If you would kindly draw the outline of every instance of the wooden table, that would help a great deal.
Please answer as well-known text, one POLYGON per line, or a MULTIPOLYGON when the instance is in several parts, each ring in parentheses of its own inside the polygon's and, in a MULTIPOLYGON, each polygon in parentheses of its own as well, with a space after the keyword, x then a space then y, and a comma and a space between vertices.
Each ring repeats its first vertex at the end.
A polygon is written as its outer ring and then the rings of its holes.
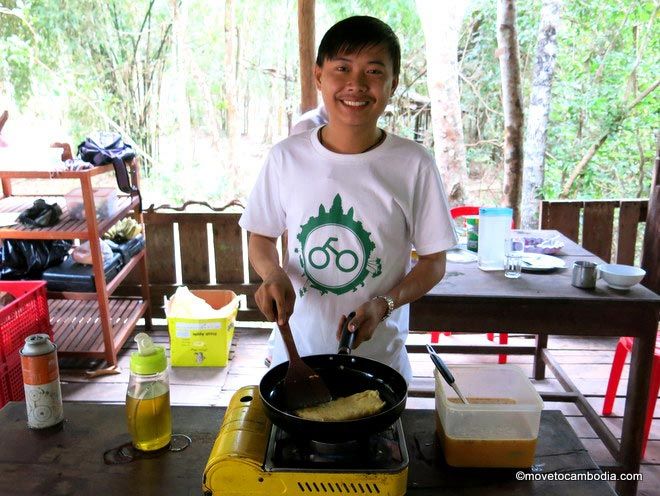
MULTIPOLYGON (((567 392, 542 395, 548 401, 574 401, 618 463, 612 469, 624 473, 639 473, 641 446, 660 305, 660 296, 639 285, 626 292, 611 289, 600 279, 595 290, 583 290, 571 286, 571 268, 574 260, 587 260, 602 263, 598 258, 567 238, 562 236, 565 245, 558 256, 566 261, 566 269, 548 273, 524 273, 520 279, 506 279, 502 271, 486 272, 479 270, 476 263, 463 264, 448 263, 447 272, 443 280, 425 296, 410 306, 410 330, 446 329, 455 332, 516 332, 537 334, 537 346, 530 351, 536 353, 534 375, 536 379, 543 379, 547 364, 567 392), (634 336, 634 343, 623 423, 621 443, 614 436, 547 350, 547 336, 552 334, 590 336, 634 336)), ((638 481, 619 481, 616 485, 617 492, 623 496, 635 495, 638 481)), ((520 231, 529 235, 546 237, 560 235, 557 231, 520 231)), ((506 346, 507 353, 517 354, 530 353, 529 349, 506 346)))
MULTIPOLYGON (((64 404, 65 422, 62 428, 52 431, 31 431, 26 426, 25 403, 10 402, 0 412, 0 494, 61 496, 102 494, 107 495, 172 496, 201 494, 201 482, 206 463, 220 426, 225 409, 217 407, 198 407, 184 406, 172 408, 173 431, 191 436, 192 444, 182 452, 167 452, 158 457, 144 459, 121 465, 105 465, 103 459, 103 452, 128 442, 123 405, 72 402, 64 404)), ((434 434, 434 410, 405 410, 402 419, 410 458, 407 494, 411 496, 436 496, 441 493, 462 496, 507 496, 513 494, 524 496, 563 496, 567 494, 583 496, 607 496, 615 493, 604 480, 579 481, 516 481, 516 469, 452 469, 445 464, 434 434)), ((543 411, 534 469, 541 473, 602 474, 560 411, 543 411)))

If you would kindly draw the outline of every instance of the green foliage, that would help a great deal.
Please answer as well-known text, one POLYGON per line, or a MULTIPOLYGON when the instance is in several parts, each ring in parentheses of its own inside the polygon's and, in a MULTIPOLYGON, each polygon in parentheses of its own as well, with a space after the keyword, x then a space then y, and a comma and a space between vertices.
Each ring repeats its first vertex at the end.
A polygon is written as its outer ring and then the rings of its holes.
MULTIPOLYGON (((552 96, 545 175, 544 196, 549 199, 556 198, 574 167, 591 147, 605 133, 610 133, 605 143, 589 163, 572 194, 584 198, 648 196, 652 159, 655 149, 654 132, 657 128, 658 93, 650 95, 631 113, 626 109, 634 98, 626 89, 636 57, 632 26, 637 26, 638 44, 642 45, 647 36, 648 43, 636 71, 639 94, 660 74, 660 38, 657 34, 657 19, 653 26, 648 25, 655 7, 653 1, 609 1, 584 0, 563 3, 562 22, 558 32, 558 52, 552 96), (640 173, 641 156, 647 165, 640 173)), ((461 43, 466 49, 461 60, 462 76, 472 83, 461 85, 466 142, 480 144, 467 149, 468 168, 475 163, 488 162, 501 166, 501 149, 497 143, 503 140, 498 60, 493 56, 497 46, 495 37, 496 1, 482 0, 473 2, 465 21, 461 43)), ((517 4, 517 25, 521 64, 524 105, 528 103, 540 11, 540 1, 518 0, 517 4)))
POLYGON ((551 120, 548 137, 548 152, 557 159, 548 160, 546 171, 547 177, 545 193, 548 198, 555 198, 562 185, 556 182, 561 172, 568 173, 594 143, 605 133, 612 133, 588 165, 575 193, 583 198, 647 196, 650 185, 651 168, 649 164, 655 149, 653 133, 658 120, 651 110, 658 107, 657 93, 648 97, 629 115, 627 108, 634 98, 626 89, 636 57, 632 26, 637 26, 638 40, 649 37, 650 41, 636 71, 639 91, 643 91, 657 77, 659 48, 656 26, 647 25, 654 8, 652 1, 601 2, 587 0, 565 3, 564 24, 558 34, 559 51, 553 93, 551 120), (647 164, 642 183, 629 175, 632 168, 639 175, 640 153, 636 146, 639 138, 647 164))
MULTIPOLYGON (((21 112, 61 122, 65 131, 76 142, 92 129, 108 129, 112 120, 157 160, 158 173, 146 179, 145 185, 164 200, 225 199, 246 193, 269 144, 287 135, 289 122, 297 113, 300 99, 296 0, 233 0, 238 57, 237 72, 239 127, 244 134, 235 164, 226 164, 225 121, 229 108, 225 88, 230 72, 225 64, 225 2, 155 0, 98 2, 90 0, 0 0, 0 97, 12 99, 21 112), (177 46, 174 32, 175 8, 185 33, 177 46), (239 173, 245 184, 241 192, 231 190, 231 174, 239 173), (62 104, 50 107, 38 104, 49 98, 62 104), (184 158, 180 150, 188 145, 192 156, 184 158), (190 136, 191 143, 180 143, 181 136, 190 136)), ((544 197, 557 198, 570 173, 591 146, 606 133, 610 134, 576 183, 572 196, 584 198, 647 196, 660 106, 656 90, 631 112, 628 105, 660 75, 660 45, 656 8, 653 0, 582 0, 563 2, 562 24, 558 32, 558 54, 549 126, 544 197), (636 90, 629 84, 635 67, 636 90)), ((503 131, 499 63, 496 57, 496 1, 472 0, 466 13, 459 44, 461 99, 470 178, 487 172, 491 190, 500 188, 503 131)), ((385 125, 403 136, 413 137, 414 116, 427 94, 423 30, 413 0, 316 0, 317 44, 326 30, 338 20, 351 15, 373 15, 390 24, 402 42, 402 75, 385 125)), ((541 1, 517 0, 516 5, 524 104, 528 101, 534 62, 541 1)))

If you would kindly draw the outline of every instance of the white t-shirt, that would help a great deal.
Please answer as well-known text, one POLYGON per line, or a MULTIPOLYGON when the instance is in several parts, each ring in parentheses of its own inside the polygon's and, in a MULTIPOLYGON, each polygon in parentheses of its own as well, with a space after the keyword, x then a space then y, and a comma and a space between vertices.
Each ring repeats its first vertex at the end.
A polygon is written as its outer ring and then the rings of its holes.
MULTIPOLYGON (((246 230, 275 239, 288 229, 288 255, 282 266, 290 277, 297 296, 290 324, 300 356, 337 353, 336 329, 340 318, 375 296, 384 294, 400 282, 410 269, 410 255, 412 246, 421 256, 443 251, 457 244, 446 198, 434 160, 421 145, 391 134, 375 149, 359 154, 340 154, 329 151, 318 140, 318 128, 286 138, 271 149, 239 223, 246 230)), ((387 320, 379 324, 371 340, 362 344, 352 353, 380 361, 398 370, 409 382, 412 374, 405 347, 409 323, 409 307, 405 305, 395 310, 387 320)), ((289 359, 278 331, 275 337, 272 364, 277 364, 289 359)))
POLYGON ((317 107, 302 114, 294 124, 291 130, 290 135, 296 134, 313 129, 327 123, 328 121, 328 116, 324 105, 321 103, 317 107))

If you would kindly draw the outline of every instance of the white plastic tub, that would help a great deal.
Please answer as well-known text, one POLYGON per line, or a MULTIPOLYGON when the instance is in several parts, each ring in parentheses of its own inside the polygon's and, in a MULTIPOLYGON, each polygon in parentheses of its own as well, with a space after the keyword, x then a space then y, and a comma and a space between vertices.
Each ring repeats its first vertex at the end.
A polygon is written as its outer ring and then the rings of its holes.
POLYGON ((436 428, 448 465, 460 467, 530 467, 533 463, 543 403, 530 381, 518 366, 510 365, 471 365, 453 366, 451 370, 459 387, 471 404, 463 404, 454 391, 435 370, 436 392, 435 396, 437 416, 436 428))

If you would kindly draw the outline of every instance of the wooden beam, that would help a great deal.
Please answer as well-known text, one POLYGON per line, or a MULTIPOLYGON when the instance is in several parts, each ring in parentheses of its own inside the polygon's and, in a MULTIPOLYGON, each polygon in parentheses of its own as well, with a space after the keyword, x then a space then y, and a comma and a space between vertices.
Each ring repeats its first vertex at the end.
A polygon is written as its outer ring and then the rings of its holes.
POLYGON ((586 249, 602 259, 607 263, 611 262, 613 231, 613 221, 615 205, 609 201, 585 201, 583 220, 582 246, 586 249))
POLYGON ((313 74, 313 70, 315 62, 315 0, 298 0, 298 22, 299 44, 300 73, 301 91, 301 106, 300 111, 303 113, 317 107, 317 93, 313 74))
POLYGON ((641 207, 641 201, 622 201, 619 208, 618 234, 616 263, 622 264, 633 265, 635 256, 635 247, 637 239, 637 233, 641 207))
POLYGON ((653 177, 648 205, 648 211, 646 222, 643 245, 643 251, 641 265, 647 272, 642 284, 656 293, 660 292, 660 130, 656 135, 656 154, 653 177))
MULTIPOLYGON (((557 361, 547 349, 543 351, 543 358, 548 367, 558 381, 566 391, 575 395, 574 402, 586 420, 613 457, 618 460, 620 446, 619 442, 593 408, 586 398, 569 378, 557 361)), ((639 446, 640 451, 642 446, 639 446)))
POLYGON ((642 259, 641 266, 646 270, 646 274, 642 284, 656 293, 660 293, 660 185, 656 185, 653 190, 645 230, 642 259))
POLYGON ((579 228, 580 210, 583 205, 583 201, 543 201, 541 207, 541 229, 556 229, 573 241, 578 242, 579 228))

